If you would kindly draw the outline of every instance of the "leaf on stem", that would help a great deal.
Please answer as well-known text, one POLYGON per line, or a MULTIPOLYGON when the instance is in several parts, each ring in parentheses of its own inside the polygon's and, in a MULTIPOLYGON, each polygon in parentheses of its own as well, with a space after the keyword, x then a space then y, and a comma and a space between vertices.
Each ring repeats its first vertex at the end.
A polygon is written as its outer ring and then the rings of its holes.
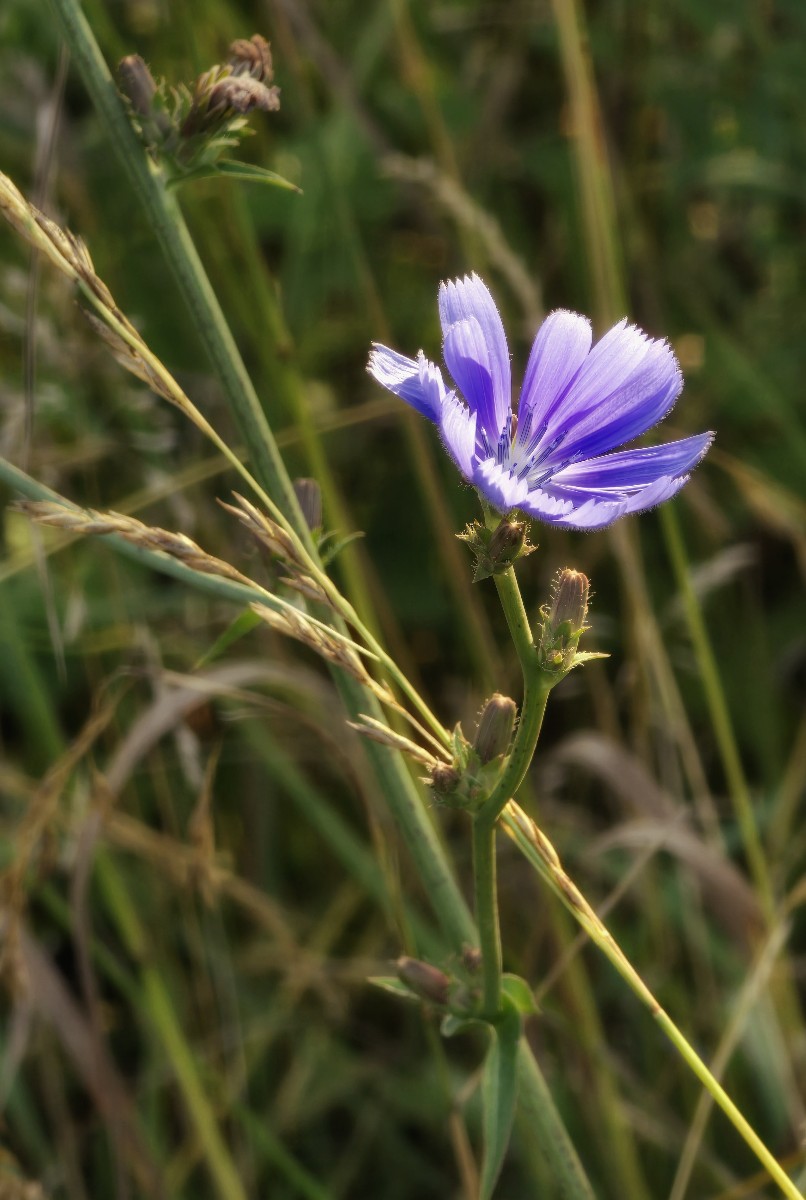
POLYGON ((508 1148, 514 1118, 517 1093, 517 1059, 521 1033, 521 1016, 515 1004, 510 1000, 505 992, 503 998, 503 1013, 491 1029, 491 1038, 482 1076, 483 1138, 483 1158, 479 1191, 479 1200, 490 1200, 508 1148))

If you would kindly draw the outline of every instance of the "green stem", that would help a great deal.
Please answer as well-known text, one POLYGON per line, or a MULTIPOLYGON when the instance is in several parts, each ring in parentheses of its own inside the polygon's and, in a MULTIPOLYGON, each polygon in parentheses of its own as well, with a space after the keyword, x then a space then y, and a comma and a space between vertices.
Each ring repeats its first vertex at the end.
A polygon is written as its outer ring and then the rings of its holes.
POLYGON ((536 659, 532 633, 514 570, 511 566, 505 572, 493 575, 499 598, 525 679, 533 668, 536 659))
POLYGON ((535 661, 535 669, 525 680, 524 696, 516 735, 510 755, 492 791, 477 815, 476 820, 483 819, 492 824, 496 821, 508 802, 516 793, 526 775, 534 755, 541 728, 551 684, 535 661))
POLYGON ((514 571, 511 567, 502 574, 493 576, 523 672, 524 692, 518 728, 510 754, 490 794, 473 818, 473 863, 476 918, 482 955, 483 989, 483 1009, 486 1014, 493 1015, 499 1011, 501 995, 502 953, 498 911, 496 876, 496 827, 499 816, 524 779, 534 754, 541 727, 551 683, 541 668, 533 642, 531 630, 514 571))
POLYGON ((479 816, 473 821, 472 832, 475 910, 482 960, 483 994, 483 1014, 492 1018, 500 1011, 501 995, 502 952, 497 898, 496 861, 496 822, 479 816))
POLYGON ((556 679, 542 670, 533 641, 531 630, 514 571, 511 567, 505 573, 493 576, 523 673, 524 692, 517 732, 510 755, 491 793, 475 818, 493 825, 522 782, 533 758, 540 732, 549 692, 556 679))

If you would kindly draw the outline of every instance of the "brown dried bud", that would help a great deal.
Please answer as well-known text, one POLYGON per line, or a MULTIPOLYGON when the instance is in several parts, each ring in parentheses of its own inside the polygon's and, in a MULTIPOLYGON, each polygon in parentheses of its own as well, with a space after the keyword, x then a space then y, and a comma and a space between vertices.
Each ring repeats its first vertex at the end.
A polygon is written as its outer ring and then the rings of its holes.
POLYGON ((248 75, 232 75, 223 79, 214 86, 209 94, 208 109, 210 116, 217 116, 228 111, 244 115, 258 109, 265 111, 276 111, 280 108, 279 89, 273 86, 269 87, 248 75))
POLYGON ((445 763, 439 762, 432 767, 430 781, 434 791, 441 795, 448 795, 455 791, 460 781, 460 774, 455 768, 445 763))
POLYGON ((397 976, 410 990, 423 999, 441 1005, 447 1005, 449 998, 451 980, 444 972, 425 962, 407 957, 401 957, 396 964, 397 976))
POLYGON ((258 34, 254 34, 251 39, 238 39, 230 44, 230 55, 229 62, 233 75, 248 74, 260 81, 270 81, 273 77, 273 68, 270 43, 258 34))
POLYGON ((151 112, 152 102, 157 90, 156 84, 145 61, 138 55, 130 55, 123 58, 118 65, 117 71, 120 90, 126 96, 135 112, 143 116, 148 116, 151 112))
POLYGON ((322 529, 322 500, 321 489, 317 481, 312 478, 298 478, 293 481, 294 490, 308 528, 313 531, 322 529))
POLYGON ((468 971, 475 974, 481 968, 482 962, 482 956, 481 952, 478 948, 465 944, 462 949, 462 960, 463 964, 468 971))
POLYGON ((474 748, 482 764, 488 763, 506 752, 512 737, 518 708, 512 699, 496 692, 485 704, 480 715, 474 743, 474 748))

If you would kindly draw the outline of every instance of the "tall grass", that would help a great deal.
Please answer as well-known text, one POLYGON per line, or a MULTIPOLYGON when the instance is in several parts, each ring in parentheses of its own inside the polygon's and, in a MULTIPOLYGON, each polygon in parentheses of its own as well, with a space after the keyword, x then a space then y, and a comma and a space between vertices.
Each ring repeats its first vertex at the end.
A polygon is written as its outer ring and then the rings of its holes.
MULTIPOLYGON (((283 108, 259 120, 244 153, 302 186, 302 195, 217 180, 180 188, 184 250, 200 252, 196 283, 184 278, 109 138, 126 139, 88 100, 89 70, 75 60, 60 87, 60 31, 44 1, 10 0, 0 18, 0 168, 89 244, 100 276, 200 410, 307 536, 270 445, 280 449, 288 476, 316 476, 323 489, 326 528, 365 534, 342 549, 332 570, 345 595, 447 726, 472 720, 493 687, 518 696, 519 674, 491 583, 471 584, 471 560, 454 536, 477 511, 427 429, 371 385, 363 369, 372 339, 438 354, 437 280, 475 268, 492 284, 522 365, 542 309, 566 305, 592 314, 600 331, 624 313, 675 344, 688 380, 673 432, 718 429, 715 450, 673 506, 589 537, 536 527, 539 550, 518 568, 532 620, 558 567, 577 566, 594 580, 591 644, 611 658, 572 674, 551 698, 536 760, 520 796, 656 996, 795 1180, 802 1177, 804 1027, 800 954, 806 740, 803 621, 806 435, 798 406, 803 367, 800 62, 806 19, 799 8, 668 6, 383 3, 376 5, 87 3, 85 13, 109 63, 135 51, 171 80, 189 80, 256 28, 271 38, 283 108), (224 317, 200 313, 206 272, 224 317), (229 384, 220 362, 245 361, 229 384)), ((369 761, 320 662, 262 627, 228 643, 236 584, 210 578, 206 593, 152 572, 149 556, 43 529, 5 509, 0 577, 0 783, 4 864, 3 1185, 9 1196, 332 1197, 477 1195, 479 1170, 481 1035, 441 1039, 435 1017, 367 985, 404 952, 457 969, 472 893, 469 833, 461 814, 437 810, 392 753, 369 761), (417 839, 425 839, 432 870, 423 886, 417 839)), ((540 1005, 527 1030, 542 1077, 522 1062, 522 1104, 496 1196, 555 1196, 583 1184, 599 1197, 774 1196, 773 1185, 646 1014, 507 838, 497 860, 506 968, 530 980, 540 1005), (541 1147, 566 1136, 582 1163, 565 1183, 541 1147)), ((2 456, 76 504, 128 513, 190 537, 264 587, 276 585, 276 571, 216 503, 244 485, 183 415, 120 371, 75 308, 71 287, 1 227, 2 456)), ((8 471, 9 496, 25 483, 8 471)))

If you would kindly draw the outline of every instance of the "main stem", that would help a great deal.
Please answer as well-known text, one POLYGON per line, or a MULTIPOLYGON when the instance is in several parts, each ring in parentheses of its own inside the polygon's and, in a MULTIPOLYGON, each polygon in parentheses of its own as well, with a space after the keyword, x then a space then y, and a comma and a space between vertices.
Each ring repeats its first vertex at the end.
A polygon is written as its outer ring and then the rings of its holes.
POLYGON ((523 781, 533 757, 540 732, 552 679, 541 668, 514 570, 510 567, 506 572, 493 576, 523 673, 524 692, 517 732, 510 754, 490 794, 474 817, 472 837, 475 905, 482 961, 484 1015, 491 1017, 499 1012, 501 999, 502 952, 498 911, 496 871, 496 830, 498 818, 523 781))
POLYGON ((491 821, 479 815, 473 822, 473 864, 476 919, 482 958, 483 1002, 483 1015, 492 1018, 499 1012, 501 999, 502 952, 498 909, 496 867, 496 820, 491 821))
POLYGON ((557 678, 542 670, 514 570, 510 568, 494 577, 499 596, 522 669, 524 692, 517 732, 510 755, 490 795, 477 815, 476 820, 483 818, 493 825, 522 782, 531 763, 539 736, 549 692, 557 678))

